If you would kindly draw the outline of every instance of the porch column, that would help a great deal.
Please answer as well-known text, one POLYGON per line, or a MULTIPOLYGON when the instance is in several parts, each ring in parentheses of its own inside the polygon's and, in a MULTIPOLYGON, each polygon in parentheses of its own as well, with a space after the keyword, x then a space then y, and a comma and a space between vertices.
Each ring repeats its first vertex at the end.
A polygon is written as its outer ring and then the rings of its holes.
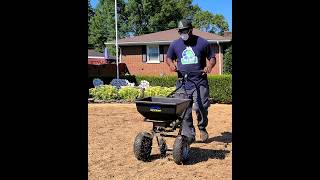
POLYGON ((219 41, 217 41, 219 51, 218 54, 219 69, 219 73, 221 76, 223 69, 222 71, 222 66, 221 51, 221 47, 219 43, 219 41))

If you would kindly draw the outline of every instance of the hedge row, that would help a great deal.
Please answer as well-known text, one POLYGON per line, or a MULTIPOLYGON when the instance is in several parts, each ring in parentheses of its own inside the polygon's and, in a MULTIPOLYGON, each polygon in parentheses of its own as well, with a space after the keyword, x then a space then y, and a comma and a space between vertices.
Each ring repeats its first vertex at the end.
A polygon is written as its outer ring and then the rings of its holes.
POLYGON ((89 89, 89 93, 93 100, 104 100, 102 101, 111 100, 125 100, 131 102, 138 98, 153 96, 160 96, 165 97, 167 96, 175 90, 175 87, 168 87, 154 86, 150 86, 146 89, 141 88, 137 87, 124 86, 119 89, 118 90, 115 86, 109 85, 103 85, 96 88, 91 88, 89 89))
POLYGON ((230 75, 217 75, 215 76, 209 76, 208 78, 209 84, 210 96, 213 100, 214 102, 221 103, 225 103, 227 104, 232 103, 232 76, 230 75))
MULTIPOLYGON (((232 76, 230 75, 209 75, 208 77, 210 94, 210 98, 212 98, 213 102, 221 103, 225 103, 227 104, 232 103, 232 76)), ((145 80, 149 82, 151 87, 152 86, 172 87, 174 87, 178 77, 174 76, 162 76, 164 77, 156 76, 139 76, 141 75, 135 76, 129 75, 127 76, 123 76, 119 78, 122 79, 126 79, 131 82, 133 82, 137 85, 139 85, 142 80, 145 80)), ((101 78, 104 82, 104 84, 109 84, 114 77, 109 77, 111 78, 106 77, 108 78, 101 78)), ((92 84, 92 79, 91 82, 92 84)))
MULTIPOLYGON (((232 103, 232 76, 230 75, 209 75, 208 78, 209 83, 210 97, 214 102, 221 103, 225 103, 227 104, 232 103)), ((155 86, 170 87, 175 86, 176 80, 177 82, 177 77, 175 76, 168 76, 162 77, 156 76, 158 77, 148 76, 136 76, 136 79, 139 84, 142 80, 147 80, 150 84, 151 86, 155 86)))

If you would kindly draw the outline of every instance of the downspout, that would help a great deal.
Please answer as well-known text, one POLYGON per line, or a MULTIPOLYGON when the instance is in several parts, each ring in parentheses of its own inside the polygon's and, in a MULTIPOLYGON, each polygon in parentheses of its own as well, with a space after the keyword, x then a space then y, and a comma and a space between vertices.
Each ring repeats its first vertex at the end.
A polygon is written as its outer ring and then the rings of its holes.
POLYGON ((122 51, 121 47, 119 47, 120 51, 120 63, 122 63, 122 51))
POLYGON ((219 50, 218 60, 219 62, 219 73, 221 76, 222 72, 222 68, 221 55, 221 47, 219 43, 219 41, 217 41, 218 46, 219 50))

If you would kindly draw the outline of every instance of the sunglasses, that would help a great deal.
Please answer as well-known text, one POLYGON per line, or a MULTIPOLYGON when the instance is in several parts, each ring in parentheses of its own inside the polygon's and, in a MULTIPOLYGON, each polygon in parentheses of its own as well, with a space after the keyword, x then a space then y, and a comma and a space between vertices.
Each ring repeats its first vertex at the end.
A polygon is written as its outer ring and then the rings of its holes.
POLYGON ((179 32, 177 33, 182 34, 188 34, 190 31, 190 29, 181 29, 177 31, 179 32))

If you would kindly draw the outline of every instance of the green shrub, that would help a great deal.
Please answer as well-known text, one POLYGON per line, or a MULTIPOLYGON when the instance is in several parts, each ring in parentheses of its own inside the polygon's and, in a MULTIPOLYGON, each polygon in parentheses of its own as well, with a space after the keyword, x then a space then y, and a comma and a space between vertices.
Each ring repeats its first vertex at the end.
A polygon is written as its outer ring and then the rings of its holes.
POLYGON ((161 76, 163 77, 155 76, 144 76, 138 75, 140 76, 136 76, 136 81, 138 86, 142 80, 144 80, 148 81, 150 86, 158 86, 167 87, 171 87, 175 86, 177 79, 177 77, 175 76, 161 76))
MULTIPOLYGON (((232 75, 209 75, 208 78, 209 84, 210 98, 212 98, 214 102, 221 103, 225 103, 227 104, 232 103, 232 75)), ((140 84, 141 80, 145 80, 149 82, 151 87, 147 88, 144 93, 144 97, 149 96, 167 96, 175 89, 175 85, 177 78, 176 76, 152 77, 154 76, 136 76, 137 83, 136 85, 140 84)), ((116 89, 107 85, 102 86, 96 89, 94 88, 90 89, 89 93, 95 99, 105 100, 110 99, 116 99, 117 97, 123 99, 131 100, 142 95, 137 92, 138 89, 133 90, 134 89, 127 88, 118 93, 116 89)), ((132 75, 127 77, 133 77, 132 75)), ((129 82, 134 82, 133 80, 129 82)))
POLYGON ((232 76, 230 75, 211 75, 208 77, 209 85, 210 97, 212 98, 214 102, 221 103, 225 103, 227 104, 232 103, 232 76))
POLYGON ((230 46, 226 51, 224 55, 223 73, 226 74, 232 74, 232 46, 230 46))
MULTIPOLYGON (((210 98, 212 98, 214 102, 221 103, 232 103, 232 76, 230 75, 208 75, 210 98)), ((151 87, 152 86, 156 86, 169 87, 175 86, 175 85, 177 78, 176 76, 166 76, 162 77, 146 76, 136 76, 136 78, 139 85, 141 81, 141 80, 145 80, 149 82, 151 87)), ((159 94, 160 93, 155 91, 161 91, 156 89, 151 89, 144 93, 147 93, 147 95, 159 94)))
POLYGON ((155 87, 150 87, 145 90, 144 93, 144 97, 151 96, 163 96, 163 97, 167 96, 176 89, 174 88, 176 87, 169 87, 153 86, 155 87))
POLYGON ((141 90, 138 88, 127 86, 125 87, 121 87, 123 88, 119 89, 118 93, 118 97, 121 99, 128 100, 134 100, 138 97, 141 96, 141 90))
POLYGON ((102 85, 97 88, 93 88, 89 89, 89 94, 94 98, 92 99, 99 100, 106 100, 117 99, 117 89, 114 87, 110 85, 102 85))

